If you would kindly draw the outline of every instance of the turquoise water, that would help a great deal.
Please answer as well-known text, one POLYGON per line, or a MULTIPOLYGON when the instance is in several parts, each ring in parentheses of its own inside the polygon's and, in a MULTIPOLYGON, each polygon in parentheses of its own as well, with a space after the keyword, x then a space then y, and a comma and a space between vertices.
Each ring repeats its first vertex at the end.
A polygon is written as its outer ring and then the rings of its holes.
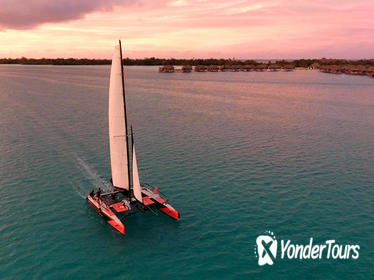
POLYGON ((151 213, 128 217, 125 222, 126 235, 122 236, 116 232, 88 206, 83 197, 94 187, 107 188, 110 177, 107 126, 107 103, 109 67, 9 66, 2 65, 0 69, 0 227, 0 279, 9 279, 276 279, 373 279, 374 251, 374 79, 342 75, 332 75, 311 71, 263 73, 219 73, 161 74, 151 67, 126 67, 129 118, 134 127, 138 162, 141 181, 154 184, 169 197, 174 207, 180 211, 182 219, 177 222, 163 215, 155 216, 151 213), (356 260, 276 260, 273 266, 259 267, 253 250, 257 236, 266 230, 274 231, 278 239, 291 239, 293 243, 306 244, 312 236, 317 244, 333 238, 340 244, 360 244, 360 257, 356 260))

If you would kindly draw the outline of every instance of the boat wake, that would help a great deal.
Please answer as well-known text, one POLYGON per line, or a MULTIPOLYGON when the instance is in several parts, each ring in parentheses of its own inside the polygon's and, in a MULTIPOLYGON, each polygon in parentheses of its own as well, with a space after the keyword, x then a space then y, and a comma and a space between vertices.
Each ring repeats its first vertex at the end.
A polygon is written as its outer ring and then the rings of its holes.
POLYGON ((91 189, 95 189, 100 188, 104 191, 111 191, 112 189, 109 183, 99 176, 95 170, 91 167, 81 158, 77 156, 75 158, 76 162, 76 166, 82 171, 81 173, 83 174, 85 178, 89 180, 91 183, 89 187, 80 184, 78 185, 73 185, 75 186, 75 190, 79 196, 85 199, 88 193, 91 189))
POLYGON ((76 183, 71 182, 71 186, 72 185, 75 192, 78 196, 84 199, 86 198, 88 191, 84 189, 84 187, 80 182, 78 186, 76 183))

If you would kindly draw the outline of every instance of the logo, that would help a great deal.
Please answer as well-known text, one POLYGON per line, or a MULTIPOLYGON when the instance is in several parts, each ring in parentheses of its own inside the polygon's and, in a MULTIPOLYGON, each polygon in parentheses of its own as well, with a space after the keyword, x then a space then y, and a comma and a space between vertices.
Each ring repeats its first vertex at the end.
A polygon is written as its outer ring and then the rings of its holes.
POLYGON ((257 254, 258 260, 258 266, 262 266, 266 264, 271 265, 273 265, 276 258, 277 252, 277 241, 275 237, 273 232, 267 231, 266 231, 264 235, 261 235, 257 237, 256 241, 257 251, 255 251, 256 256, 257 254))
MULTIPOLYGON (((349 244, 339 244, 333 239, 327 240, 320 244, 315 244, 313 237, 310 237, 307 243, 303 244, 296 244, 291 242, 291 240, 280 240, 280 253, 279 260, 285 259, 294 260, 292 259, 307 260, 332 259, 334 260, 341 259, 351 259, 355 260, 359 258, 359 254, 360 246, 356 244, 351 245, 349 244)), ((273 265, 277 256, 278 246, 277 248, 278 243, 273 232, 267 230, 263 235, 259 235, 256 240, 255 250, 255 255, 258 259, 258 266, 269 265, 273 265)))

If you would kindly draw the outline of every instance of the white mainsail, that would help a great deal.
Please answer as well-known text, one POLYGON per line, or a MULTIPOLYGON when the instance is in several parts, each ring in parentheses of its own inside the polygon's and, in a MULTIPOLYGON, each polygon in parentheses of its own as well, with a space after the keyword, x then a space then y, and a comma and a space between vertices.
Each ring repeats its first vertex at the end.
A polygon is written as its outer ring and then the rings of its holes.
POLYGON ((133 189, 133 193, 135 197, 138 201, 142 202, 142 196, 140 183, 137 165, 136 155, 135 150, 135 145, 133 145, 132 165, 132 171, 133 189))
POLYGON ((127 131, 125 119, 124 99, 123 95, 121 53, 119 44, 115 49, 112 59, 109 93, 109 134, 110 154, 112 178, 113 186, 124 189, 129 190, 128 166, 127 135, 127 131))

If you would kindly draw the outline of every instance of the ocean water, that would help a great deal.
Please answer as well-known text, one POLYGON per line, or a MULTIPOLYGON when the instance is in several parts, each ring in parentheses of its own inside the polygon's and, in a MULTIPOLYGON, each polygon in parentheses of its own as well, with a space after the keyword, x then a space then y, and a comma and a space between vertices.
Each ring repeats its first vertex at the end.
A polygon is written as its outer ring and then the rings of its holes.
POLYGON ((134 126, 138 162, 141 181, 157 185, 181 214, 181 220, 175 221, 162 214, 158 216, 149 213, 131 216, 125 220, 126 236, 120 235, 90 208, 83 197, 94 187, 108 188, 110 175, 107 126, 107 101, 110 66, 1 66, 0 73, 0 279, 374 279, 374 80, 367 77, 323 74, 316 71, 305 71, 265 73, 219 73, 161 74, 153 67, 125 67, 129 122, 134 126), (254 250, 256 238, 267 230, 273 231, 278 240, 290 240, 296 244, 307 244, 311 236, 317 245, 333 238, 338 244, 359 244, 359 259, 281 260, 279 254, 273 266, 258 266, 254 250))

